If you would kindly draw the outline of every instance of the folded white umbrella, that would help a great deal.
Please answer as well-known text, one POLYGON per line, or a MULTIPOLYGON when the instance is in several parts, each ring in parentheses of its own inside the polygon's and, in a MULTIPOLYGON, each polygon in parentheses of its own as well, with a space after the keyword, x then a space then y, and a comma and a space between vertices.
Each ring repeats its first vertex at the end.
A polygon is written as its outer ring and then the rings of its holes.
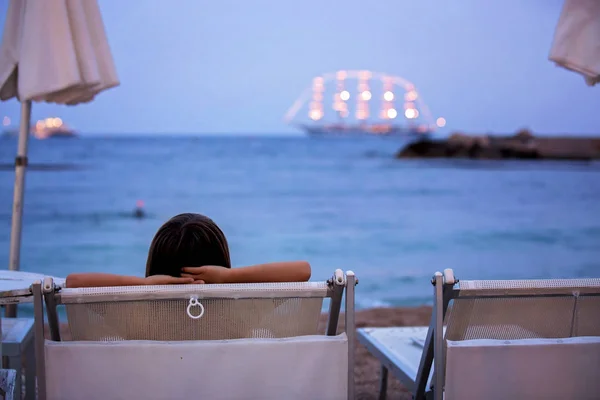
POLYGON ((99 92, 120 85, 106 36, 97 0, 10 0, 0 50, 0 100, 6 100, 16 97, 21 103, 21 114, 18 151, 15 164, 16 170, 9 270, 19 270, 19 263, 24 179, 27 162, 27 145, 30 127, 31 101, 73 105, 91 101, 99 92))
POLYGON ((100 12, 96 0, 10 0, 0 52, 0 99, 5 100, 16 97, 23 102, 28 100, 67 104, 75 104, 92 100, 99 92, 118 85, 119 82, 106 37, 100 12))
POLYGON ((554 39, 550 53, 549 59, 560 66, 583 75, 587 84, 593 86, 600 81, 600 0, 566 0, 563 7, 556 29, 554 39))

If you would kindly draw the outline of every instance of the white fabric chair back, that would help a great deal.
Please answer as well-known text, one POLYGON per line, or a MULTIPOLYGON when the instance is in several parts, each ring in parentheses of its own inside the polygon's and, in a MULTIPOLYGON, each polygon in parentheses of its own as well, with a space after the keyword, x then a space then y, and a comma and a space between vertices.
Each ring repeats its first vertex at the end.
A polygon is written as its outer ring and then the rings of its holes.
POLYGON ((283 339, 242 339, 219 341, 188 341, 168 342, 146 341, 90 342, 59 342, 45 341, 45 358, 48 400, 142 399, 151 400, 178 399, 209 399, 213 400, 252 399, 311 399, 334 400, 347 399, 348 383, 348 341, 345 333, 336 336, 315 335, 283 339))
POLYGON ((600 337, 574 337, 565 339, 537 339, 497 340, 481 339, 457 341, 447 341, 446 377, 445 382, 445 400, 487 399, 492 400, 519 399, 578 399, 597 399, 600 392, 600 337))

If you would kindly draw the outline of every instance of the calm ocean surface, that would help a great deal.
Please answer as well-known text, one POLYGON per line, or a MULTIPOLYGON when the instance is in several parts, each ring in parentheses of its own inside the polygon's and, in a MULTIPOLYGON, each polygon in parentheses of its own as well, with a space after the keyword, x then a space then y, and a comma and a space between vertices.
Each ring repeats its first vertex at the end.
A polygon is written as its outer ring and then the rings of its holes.
MULTIPOLYGON (((181 212, 198 212, 208 215, 220 225, 229 239, 234 266, 279 260, 306 259, 313 265, 313 280, 327 279, 335 269, 354 270, 361 281, 357 288, 357 307, 416 305, 430 302, 432 290, 428 280, 435 271, 450 267, 462 279, 511 278, 600 277, 600 163, 581 163, 397 160, 392 157, 401 143, 377 138, 357 140, 255 137, 131 137, 30 141, 30 170, 27 174, 21 270, 64 276, 74 271, 93 271, 143 275, 148 246, 157 228, 170 217, 181 212), (142 221, 129 217, 137 199, 144 199, 150 217, 142 221), (39 163, 53 164, 54 170, 35 170, 39 163)), ((7 269, 14 172, 5 165, 13 162, 17 139, 0 139, 0 230, 0 260, 7 269)))

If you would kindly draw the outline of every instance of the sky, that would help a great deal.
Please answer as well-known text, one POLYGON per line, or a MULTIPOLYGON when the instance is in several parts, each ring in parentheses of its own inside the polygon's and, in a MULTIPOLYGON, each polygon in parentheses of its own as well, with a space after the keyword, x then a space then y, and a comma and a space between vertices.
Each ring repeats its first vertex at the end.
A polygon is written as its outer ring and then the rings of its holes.
MULTIPOLYGON (((121 82, 120 86, 100 94, 93 103, 73 107, 34 103, 33 120, 57 115, 83 134, 156 133, 293 133, 298 131, 285 123, 282 117, 315 76, 336 70, 365 69, 402 77, 413 82, 435 118, 442 116, 448 121, 443 132, 460 131, 470 133, 511 133, 524 127, 540 134, 600 134, 600 87, 588 87, 579 75, 556 66, 547 59, 562 6, 561 0, 456 0, 452 1, 360 0, 222 0, 218 1, 174 0, 115 1, 99 0, 110 45, 121 82)), ((19 103, 14 100, 0 104, 0 113, 18 121, 19 103)), ((9 0, 0 0, 0 19, 4 20, 9 0)))

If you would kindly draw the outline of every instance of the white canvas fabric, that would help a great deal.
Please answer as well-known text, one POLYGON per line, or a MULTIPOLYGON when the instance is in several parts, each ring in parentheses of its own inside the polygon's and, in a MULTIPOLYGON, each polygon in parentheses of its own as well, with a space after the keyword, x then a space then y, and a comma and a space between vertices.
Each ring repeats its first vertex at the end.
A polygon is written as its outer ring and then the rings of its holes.
POLYGON ((587 85, 594 85, 600 81, 600 2, 596 0, 565 0, 564 5, 556 29, 554 39, 549 58, 558 65, 584 75, 587 85))
POLYGON ((45 368, 47 380, 47 400, 114 399, 145 399, 149 400, 180 399, 296 399, 346 399, 348 388, 348 341, 345 333, 335 336, 303 336, 281 339, 238 339, 232 340, 164 342, 154 341, 84 342, 45 342, 45 368))
POLYGON ((482 339, 458 341, 447 341, 447 353, 445 387, 445 399, 450 400, 488 399, 492 400, 519 399, 597 399, 600 389, 600 337, 576 337, 563 339, 523 339, 506 341, 482 339))
POLYGON ((100 91, 120 85, 107 40, 99 8, 96 0, 10 0, 0 49, 0 100, 7 100, 16 96, 20 101, 28 100, 50 102, 62 104, 76 104, 91 101, 100 91))

